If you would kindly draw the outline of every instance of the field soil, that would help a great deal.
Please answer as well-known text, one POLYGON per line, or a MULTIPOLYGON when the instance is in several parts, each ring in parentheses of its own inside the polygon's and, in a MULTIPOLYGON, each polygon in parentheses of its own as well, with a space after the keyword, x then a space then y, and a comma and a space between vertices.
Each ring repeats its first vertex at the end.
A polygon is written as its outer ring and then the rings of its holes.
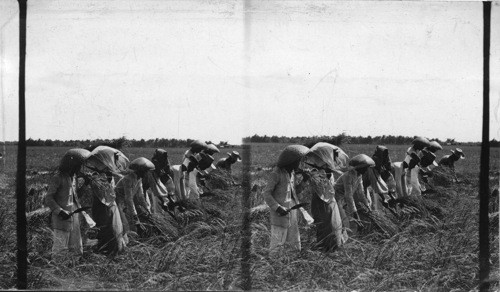
MULTIPOLYGON (((29 265, 28 275, 29 289, 74 290, 240 290, 249 279, 253 290, 265 290, 399 291, 403 290, 434 291, 469 291, 478 289, 478 267, 479 169, 480 147, 460 146, 467 158, 456 163, 457 182, 447 169, 438 168, 427 187, 435 191, 423 195, 423 200, 401 210, 398 217, 388 211, 382 214, 394 232, 387 232, 374 228, 358 234, 353 234, 343 247, 331 253, 324 253, 315 248, 315 229, 300 221, 302 248, 301 252, 287 252, 271 258, 268 250, 270 234, 269 212, 264 203, 262 192, 272 168, 285 144, 251 144, 250 225, 251 235, 250 243, 242 239, 243 214, 242 163, 235 164, 232 175, 220 174, 207 183, 214 195, 201 198, 203 206, 199 209, 190 209, 174 218, 166 213, 160 213, 158 221, 164 225, 162 235, 141 238, 133 235, 125 253, 112 258, 92 251, 95 240, 86 240, 83 256, 79 259, 69 259, 57 263, 51 260, 50 254, 52 233, 43 212, 38 217, 31 214, 28 229, 29 265), (249 273, 242 272, 242 246, 249 246, 249 273)), ((15 196, 16 147, 8 147, 0 166, 0 289, 16 288, 16 249, 15 196)), ((67 148, 47 147, 29 147, 27 154, 27 191, 32 190, 26 202, 27 213, 42 209, 49 180, 67 148)), ((498 290, 499 270, 498 192, 492 192, 498 188, 500 157, 498 148, 492 148, 490 158, 490 256, 492 290, 498 290)), ((351 157, 360 153, 372 155, 377 145, 355 145, 347 144, 340 147, 351 157)), ((155 148, 126 148, 122 150, 131 160, 139 157, 151 158, 155 148)), ((392 161, 402 161, 407 145, 388 145, 392 161)), ((167 149, 173 165, 180 164, 185 149, 167 149)), ((224 148, 215 158, 225 157, 227 152, 235 150, 243 152, 242 148, 224 148)), ((447 146, 437 154, 438 159, 449 153, 453 146, 447 146)), ((311 200, 307 192, 299 196, 304 203, 311 200)))

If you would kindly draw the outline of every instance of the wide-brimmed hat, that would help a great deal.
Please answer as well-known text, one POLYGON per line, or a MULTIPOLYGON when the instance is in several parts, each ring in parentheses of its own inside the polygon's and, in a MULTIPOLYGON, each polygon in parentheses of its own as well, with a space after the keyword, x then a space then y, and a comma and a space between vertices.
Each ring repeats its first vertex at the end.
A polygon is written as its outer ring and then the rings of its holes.
POLYGON ((430 145, 428 146, 427 147, 428 150, 434 153, 435 152, 439 150, 442 150, 443 149, 441 145, 436 141, 430 141, 430 145))
POLYGON ((87 160, 89 167, 97 168, 98 171, 108 171, 118 173, 125 171, 128 167, 130 163, 129 159, 120 151, 114 148, 107 146, 102 145, 95 148, 90 154, 90 156, 87 160))
POLYGON ((304 156, 309 150, 309 148, 305 146, 301 145, 289 145, 280 153, 277 164, 278 167, 284 167, 294 163, 302 159, 304 156))
POLYGON ((156 169, 155 168, 155 165, 149 160, 143 157, 139 157, 131 162, 129 166, 130 169, 135 171, 138 172, 143 172, 156 169))
POLYGON ((206 150, 205 148, 204 152, 210 155, 212 155, 216 153, 220 153, 219 149, 213 144, 208 144, 206 150))
POLYGON ((422 167, 426 167, 430 165, 438 166, 437 162, 435 161, 436 157, 436 155, 430 151, 424 149, 423 151, 422 149, 422 156, 420 159, 420 164, 422 167))
POLYGON ((423 137, 417 136, 419 137, 414 137, 416 138, 412 141, 412 145, 419 147, 421 149, 422 149, 429 146, 430 145, 430 141, 427 139, 423 137))
POLYGON ((366 167, 370 167, 375 166, 375 164, 374 160, 367 155, 363 154, 361 154, 354 156, 349 162, 349 166, 355 169, 358 169, 366 167))
POLYGON ((60 168, 65 169, 70 169, 74 167, 80 167, 89 157, 91 152, 85 149, 81 148, 75 148, 67 151, 62 158, 60 162, 60 168))
POLYGON ((201 152, 203 150, 207 149, 208 145, 204 142, 200 140, 193 140, 195 141, 191 142, 190 147, 193 152, 201 152))
POLYGON ((216 168, 213 163, 214 159, 211 155, 202 152, 200 155, 201 158, 198 163, 198 167, 200 170, 204 170, 208 168, 216 169, 216 168))
POLYGON ((461 158, 459 159, 465 159, 465 155, 461 149, 459 148, 454 149, 456 150, 450 150, 453 154, 459 157, 461 158))
POLYGON ((339 147, 329 143, 323 142, 319 142, 314 145, 307 153, 304 158, 306 163, 314 165, 321 168, 327 168, 333 170, 346 167, 348 162, 349 157, 339 147))
POLYGON ((228 152, 227 155, 238 161, 241 161, 242 160, 240 155, 239 152, 235 151, 231 151, 233 152, 228 152))

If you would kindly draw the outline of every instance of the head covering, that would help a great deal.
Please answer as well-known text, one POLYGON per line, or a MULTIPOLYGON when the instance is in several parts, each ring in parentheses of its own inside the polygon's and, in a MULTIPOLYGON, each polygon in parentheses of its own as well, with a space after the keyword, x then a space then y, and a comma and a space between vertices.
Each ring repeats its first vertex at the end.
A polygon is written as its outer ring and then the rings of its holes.
POLYGON ((332 170, 336 170, 340 168, 344 168, 347 167, 347 162, 349 158, 346 153, 338 147, 334 145, 324 142, 319 142, 314 145, 305 156, 305 162, 310 164, 315 165, 321 168, 328 168, 332 170))
POLYGON ((119 173, 125 171, 130 163, 129 159, 120 151, 111 147, 107 146, 97 146, 90 154, 90 156, 87 161, 90 167, 91 168, 95 168, 99 171, 109 171, 115 173, 119 173))
POLYGON ((154 164, 149 160, 143 157, 139 157, 131 162, 129 166, 130 169, 136 172, 143 172, 151 170, 154 170, 155 168, 154 164))
POLYGON ((376 166, 385 166, 391 162, 389 155, 389 151, 387 147, 380 145, 378 145, 375 150, 374 155, 373 153, 372 158, 376 164, 376 166))
POLYGON ((231 151, 233 152, 228 152, 227 155, 238 161, 241 161, 241 157, 239 153, 240 152, 235 151, 231 151))
POLYGON ((349 161, 349 165, 354 169, 358 169, 366 167, 370 167, 375 166, 375 163, 372 158, 364 154, 360 154, 355 156, 349 161))
POLYGON ((426 148, 433 153, 434 153, 439 150, 442 150, 443 149, 441 145, 436 141, 431 141, 429 146, 426 148))
POLYGON ((86 160, 90 155, 90 151, 87 150, 82 148, 76 148, 68 150, 62 158, 60 162, 59 168, 62 170, 69 170, 76 167, 80 167, 86 160))
POLYGON ((310 149, 305 146, 301 145, 289 145, 280 153, 277 164, 278 167, 284 167, 294 163, 302 159, 304 156, 309 150, 310 149))
POLYGON ((435 160, 436 156, 435 154, 430 151, 424 149, 422 152, 423 156, 420 159, 420 164, 422 167, 426 167, 432 164, 435 166, 439 166, 438 165, 435 160))
POLYGON ((412 144, 415 148, 422 149, 429 146, 430 144, 429 140, 423 137, 417 136, 412 142, 412 144))
POLYGON ((379 144, 376 148, 373 156, 376 156, 382 158, 387 157, 389 154, 388 148, 384 146, 380 145, 379 144))
POLYGON ((190 147, 191 151, 197 153, 202 151, 203 150, 207 149, 208 145, 204 142, 200 140, 194 140, 190 145, 190 147))
POLYGON ((205 153, 210 154, 208 155, 212 155, 216 153, 220 153, 219 149, 213 144, 211 143, 207 145, 207 149, 205 149, 205 153))
POLYGON ((461 149, 460 148, 456 148, 456 150, 450 150, 454 155, 460 157, 460 159, 465 159, 465 155, 461 149))
POLYGON ((168 153, 166 150, 158 148, 159 149, 156 149, 151 160, 155 166, 155 167, 159 167, 162 168, 167 165, 169 165, 168 154, 168 153))

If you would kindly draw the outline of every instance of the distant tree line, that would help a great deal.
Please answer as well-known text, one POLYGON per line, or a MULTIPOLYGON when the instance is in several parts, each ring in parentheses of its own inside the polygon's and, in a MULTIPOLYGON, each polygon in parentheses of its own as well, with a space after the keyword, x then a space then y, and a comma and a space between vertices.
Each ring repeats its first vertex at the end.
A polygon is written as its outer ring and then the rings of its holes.
MULTIPOLYGON (((27 146, 32 146, 67 147, 73 147, 86 148, 91 150, 99 145, 104 145, 119 149, 126 147, 136 147, 159 148, 187 148, 195 139, 168 139, 162 138, 150 139, 144 140, 146 139, 128 139, 124 137, 121 137, 116 139, 106 139, 84 140, 53 140, 49 139, 45 140, 41 139, 34 139, 30 138, 26 140, 27 146)), ((220 141, 217 145, 222 146, 230 146, 227 141, 220 141)), ((7 144, 17 144, 17 142, 7 142, 7 144)), ((204 141, 208 143, 213 143, 210 141, 204 141)))
MULTIPOLYGON (((293 137, 279 136, 274 135, 270 136, 265 135, 261 136, 256 134, 250 137, 243 138, 244 143, 276 143, 301 144, 310 147, 319 142, 327 142, 338 146, 344 144, 365 144, 388 145, 409 145, 415 137, 386 135, 380 136, 366 136, 368 137, 360 136, 350 136, 344 133, 334 136, 297 136, 293 137)), ((480 145, 480 142, 458 142, 453 139, 449 138, 443 141, 437 138, 430 138, 431 141, 436 141, 442 145, 480 145)), ((500 147, 500 142, 493 139, 490 143, 490 147, 500 147)))
MULTIPOLYGON (((344 133, 334 136, 297 136, 293 137, 281 136, 254 135, 250 137, 243 138, 243 143, 275 143, 298 144, 305 145, 309 147, 318 142, 325 142, 340 146, 343 144, 365 144, 388 145, 409 145, 415 137, 386 135, 373 137, 369 136, 365 137, 361 136, 350 136, 344 133)), ((126 147, 168 148, 187 148, 194 139, 170 139, 160 138, 144 140, 146 139, 129 139, 122 137, 116 139, 74 140, 70 140, 34 139, 30 138, 26 140, 27 146, 71 147, 92 148, 98 145, 105 145, 120 149, 126 147)), ((457 142, 453 139, 449 138, 443 141, 437 138, 429 140, 434 140, 443 145, 480 145, 480 142, 457 142)), ((220 147, 234 147, 234 145, 230 145, 227 141, 222 141, 214 144, 220 147)), ((500 147, 500 142, 494 139, 490 141, 490 147, 500 147)), ((16 145, 18 141, 6 141, 5 145, 16 145)), ((213 143, 210 141, 204 141, 208 143, 213 143)))

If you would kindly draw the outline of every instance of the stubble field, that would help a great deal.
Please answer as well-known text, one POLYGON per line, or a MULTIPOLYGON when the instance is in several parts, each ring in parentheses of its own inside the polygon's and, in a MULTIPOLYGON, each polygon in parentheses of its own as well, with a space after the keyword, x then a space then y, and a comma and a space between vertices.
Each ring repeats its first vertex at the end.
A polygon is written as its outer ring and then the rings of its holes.
MULTIPOLYGON (((158 236, 145 239, 132 237, 126 253, 112 259, 100 254, 93 253, 90 245, 85 245, 83 258, 77 262, 55 263, 50 260, 51 234, 49 226, 44 222, 28 227, 29 265, 29 289, 36 289, 195 290, 234 290, 242 288, 242 279, 250 276, 253 290, 313 290, 363 291, 414 290, 467 291, 477 289, 478 255, 478 184, 480 147, 462 146, 466 159, 458 162, 456 168, 460 183, 444 182, 436 186, 437 193, 426 195, 427 199, 439 204, 443 212, 440 218, 431 215, 407 217, 397 220, 398 232, 390 236, 375 232, 352 237, 340 250, 326 254, 314 249, 314 228, 308 227, 301 220, 302 251, 270 259, 268 249, 270 230, 267 210, 256 211, 252 215, 251 275, 241 274, 241 259, 242 189, 238 185, 214 189, 215 196, 202 198, 203 210, 174 222, 169 218, 176 230, 167 236, 158 236)), ((0 289, 15 288, 16 275, 15 196, 16 147, 8 147, 0 167, 0 289)), ((27 212, 41 207, 47 184, 53 171, 67 148, 35 147, 27 149, 27 190, 34 189, 34 195, 27 198, 27 212)), ((252 144, 251 161, 252 185, 257 185, 250 197, 252 207, 263 204, 262 191, 269 171, 285 144, 252 144)), ((498 216, 490 229, 492 276, 493 283, 498 289, 498 216)), ((490 158, 490 190, 498 188, 500 156, 497 148, 492 148, 490 158)), ((372 154, 376 145, 346 145, 340 146, 351 157, 359 153, 372 154)), ((140 156, 151 158, 154 148, 126 148, 122 150, 131 160, 140 156)), ((389 150, 393 161, 402 161, 407 146, 390 146, 389 150)), ((179 164, 185 149, 168 149, 172 164, 179 164)), ((241 182, 241 163, 234 166, 233 174, 235 181, 241 182)), ((226 151, 238 150, 241 154, 242 148, 228 148, 215 155, 216 160, 225 156, 226 151)), ((491 200, 491 213, 498 212, 498 197, 491 200)), ((449 153, 450 145, 438 153, 438 159, 449 153)), ((302 199, 308 201, 306 194, 302 199)))

